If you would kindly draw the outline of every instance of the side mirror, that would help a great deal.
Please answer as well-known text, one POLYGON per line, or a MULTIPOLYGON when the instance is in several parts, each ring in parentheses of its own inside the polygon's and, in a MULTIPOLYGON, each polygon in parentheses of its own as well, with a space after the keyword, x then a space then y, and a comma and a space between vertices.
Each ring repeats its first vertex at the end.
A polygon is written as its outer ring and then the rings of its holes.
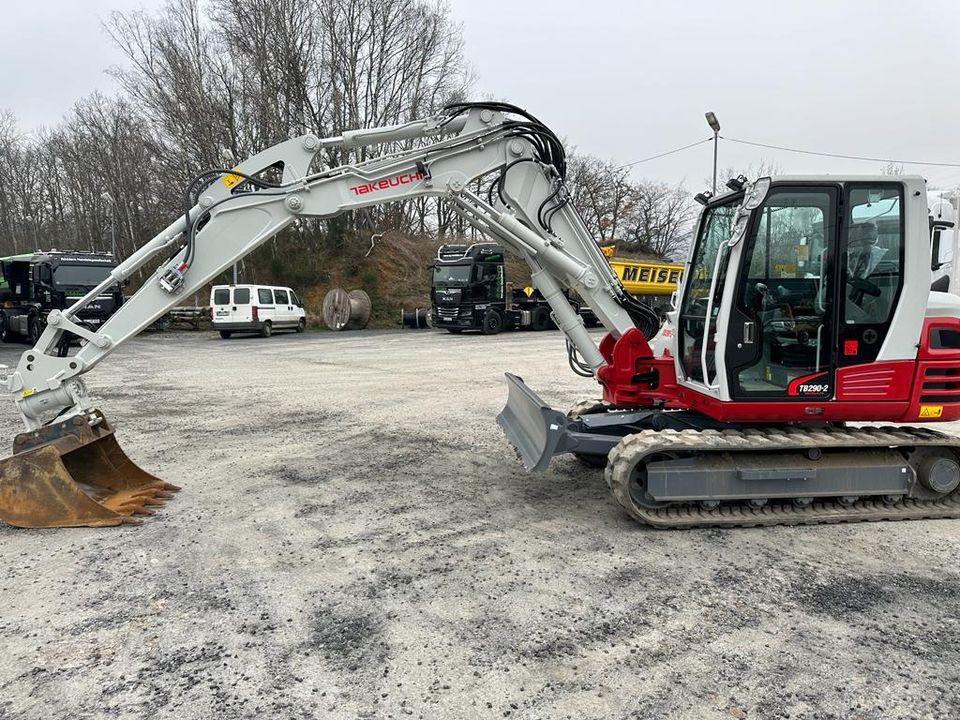
POLYGON ((734 219, 730 238, 727 244, 731 248, 739 243, 746 231, 751 212, 761 206, 771 186, 771 177, 762 177, 748 187, 743 201, 734 219))

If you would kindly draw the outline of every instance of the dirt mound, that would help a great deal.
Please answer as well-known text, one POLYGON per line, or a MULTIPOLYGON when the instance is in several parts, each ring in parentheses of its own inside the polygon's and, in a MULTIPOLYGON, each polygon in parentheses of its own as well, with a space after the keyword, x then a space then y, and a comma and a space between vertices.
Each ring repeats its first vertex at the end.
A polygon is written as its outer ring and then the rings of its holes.
POLYGON ((309 314, 319 316, 324 297, 331 288, 341 287, 347 290, 362 289, 369 295, 372 303, 370 327, 391 327, 398 326, 401 308, 428 307, 430 302, 430 277, 428 267, 435 256, 438 245, 436 238, 413 236, 391 232, 378 239, 371 248, 369 243, 356 243, 344 248, 344 253, 329 256, 324 259, 322 272, 313 282, 303 288, 303 298, 309 314))

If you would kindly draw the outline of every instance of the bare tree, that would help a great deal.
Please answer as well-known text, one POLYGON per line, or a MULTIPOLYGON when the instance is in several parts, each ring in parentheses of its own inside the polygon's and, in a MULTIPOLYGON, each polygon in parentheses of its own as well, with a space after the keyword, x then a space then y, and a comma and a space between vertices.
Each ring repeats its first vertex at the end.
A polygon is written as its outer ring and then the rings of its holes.
POLYGON ((10 249, 16 251, 18 235, 18 224, 22 223, 23 214, 15 198, 14 186, 18 183, 16 177, 19 170, 18 156, 21 139, 15 116, 8 110, 1 110, 0 115, 0 227, 5 238, 2 246, 4 250, 10 249))
POLYGON ((602 243, 614 241, 622 236, 624 216, 632 210, 634 188, 630 182, 628 169, 620 167, 609 161, 602 161, 594 156, 572 156, 568 164, 568 181, 571 185, 573 202, 579 209, 588 228, 593 232, 595 239, 602 243))
POLYGON ((686 252, 697 213, 697 209, 689 193, 682 185, 672 186, 654 181, 644 181, 634 185, 631 204, 628 214, 628 227, 625 240, 641 252, 665 259, 680 259, 686 252))
POLYGON ((682 185, 674 186, 647 180, 633 181, 627 168, 589 156, 573 156, 568 165, 568 178, 573 190, 573 198, 588 228, 600 243, 618 242, 618 249, 661 258, 676 258, 685 253, 696 212, 690 193, 682 185))
MULTIPOLYGON (((719 186, 718 193, 725 191, 726 182, 730 179, 734 179, 741 175, 752 181, 758 178, 783 174, 783 168, 777 161, 764 158, 760 158, 756 164, 752 163, 742 167, 727 166, 719 170, 717 177, 719 186)), ((703 182, 705 188, 709 189, 712 183, 712 178, 706 178, 703 182)))
MULTIPOLYGON (((106 28, 130 62, 114 72, 125 92, 144 110, 144 119, 153 133, 152 148, 163 160, 155 172, 162 184, 180 185, 196 171, 221 165, 220 148, 229 148, 235 157, 247 157, 279 141, 308 131, 323 135, 337 135, 350 128, 398 123, 435 112, 445 103, 463 99, 473 77, 463 57, 462 35, 445 5, 423 0, 216 0, 207 5, 196 0, 170 0, 160 13, 113 13, 106 28)), ((443 232, 454 221, 431 201, 350 213, 326 222, 305 221, 268 244, 271 264, 279 264, 320 244, 338 245, 350 234, 390 228, 423 230, 431 225, 443 232)), ((331 148, 319 161, 327 165, 363 161, 372 150, 331 148)))

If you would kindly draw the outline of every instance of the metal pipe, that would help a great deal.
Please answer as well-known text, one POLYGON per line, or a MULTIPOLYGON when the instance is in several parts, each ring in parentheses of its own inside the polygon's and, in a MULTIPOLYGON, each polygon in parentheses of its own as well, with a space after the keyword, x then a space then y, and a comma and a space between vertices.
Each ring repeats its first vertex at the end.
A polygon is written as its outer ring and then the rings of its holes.
POLYGON ((715 196, 717 189, 717 171, 718 149, 718 144, 719 130, 714 130, 714 142, 713 165, 712 191, 715 196))

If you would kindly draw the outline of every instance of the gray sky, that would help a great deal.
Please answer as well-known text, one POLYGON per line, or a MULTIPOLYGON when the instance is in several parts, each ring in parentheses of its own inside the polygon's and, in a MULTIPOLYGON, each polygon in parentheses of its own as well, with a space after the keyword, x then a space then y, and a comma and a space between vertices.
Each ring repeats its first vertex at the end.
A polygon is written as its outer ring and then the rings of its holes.
POLYGON ((126 11, 144 6, 160 7, 160 0, 25 0, 0 0, 0 108, 12 110, 26 129, 55 124, 67 113, 76 100, 96 90, 112 91, 115 85, 105 72, 108 66, 122 62, 122 56, 101 28, 101 21, 107 19, 112 10, 126 11))
MULTIPOLYGON (((519 0, 451 0, 452 13, 463 26, 467 56, 478 74, 477 96, 492 95, 525 106, 581 151, 627 163, 711 136, 702 113, 715 110, 728 137, 834 153, 960 163, 957 123, 960 113, 960 4, 954 0, 801 0, 737 0, 733 2, 569 0, 526 2, 519 0)), ((42 2, 0 0, 0 68, 0 106, 14 110, 26 129, 57 122, 76 99, 96 89, 109 91, 114 86, 103 70, 122 59, 99 25, 112 9, 160 6, 159 0, 49 0, 42 2)), ((777 162, 783 172, 877 172, 881 163, 811 157, 720 142, 720 166, 743 166, 764 159, 777 162)), ((711 172, 712 148, 708 144, 635 167, 634 174, 674 182, 685 180, 689 189, 700 190, 711 172)), ((906 171, 924 174, 935 184, 960 185, 960 168, 907 166, 906 171)))

